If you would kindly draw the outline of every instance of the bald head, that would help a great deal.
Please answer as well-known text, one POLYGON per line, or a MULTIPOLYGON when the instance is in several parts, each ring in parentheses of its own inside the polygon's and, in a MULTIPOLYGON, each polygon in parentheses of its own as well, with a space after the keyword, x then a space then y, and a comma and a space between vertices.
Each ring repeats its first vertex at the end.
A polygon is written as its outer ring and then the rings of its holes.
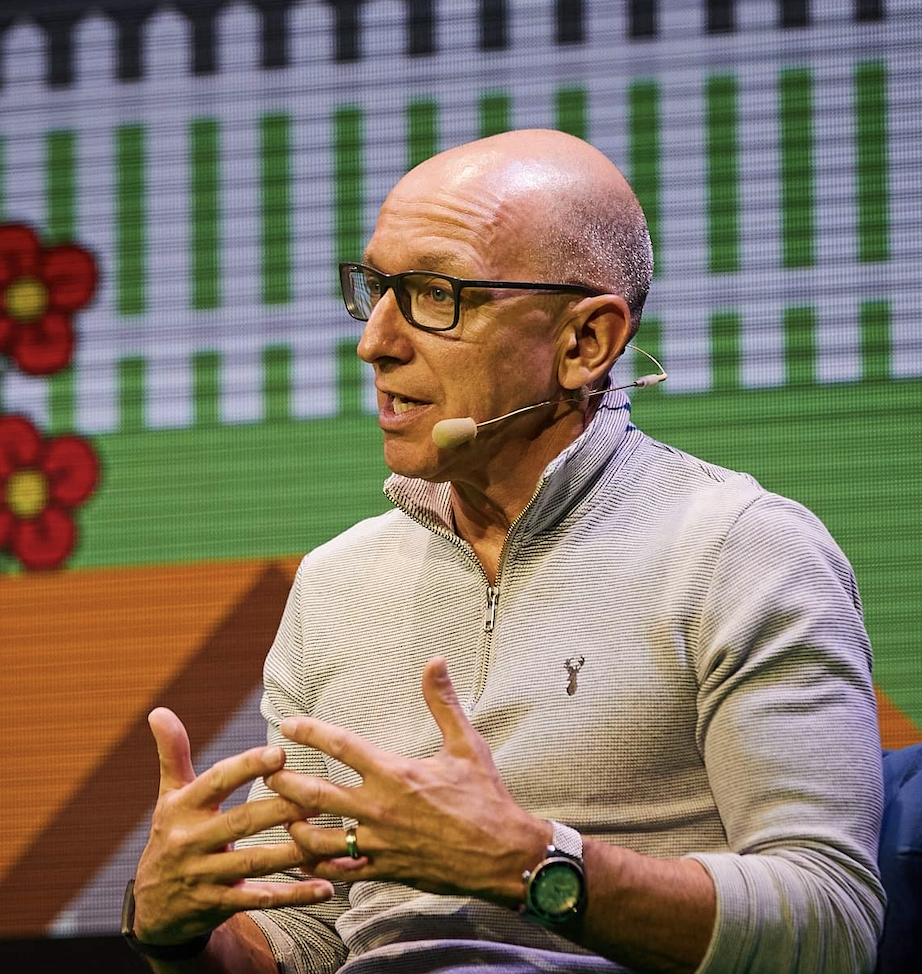
POLYGON ((628 182, 606 156, 581 139, 553 130, 518 130, 486 138, 444 151, 422 163, 401 180, 400 189, 411 192, 415 180, 437 178, 447 190, 463 190, 467 196, 479 196, 490 209, 492 223, 503 226, 515 252, 506 255, 528 271, 533 280, 578 283, 623 297, 631 312, 631 334, 636 332, 652 278, 653 254, 644 214, 628 182))

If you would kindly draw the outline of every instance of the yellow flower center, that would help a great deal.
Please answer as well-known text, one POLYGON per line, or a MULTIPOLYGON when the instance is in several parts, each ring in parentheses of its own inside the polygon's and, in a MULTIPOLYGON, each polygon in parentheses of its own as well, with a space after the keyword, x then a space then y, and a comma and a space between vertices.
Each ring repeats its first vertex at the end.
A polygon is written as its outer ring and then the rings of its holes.
POLYGON ((8 285, 4 294, 4 304, 6 312, 15 320, 21 323, 31 322, 40 318, 46 310, 48 305, 48 292, 46 286, 39 280, 33 277, 24 276, 15 280, 8 285))
POLYGON ((7 505, 16 517, 20 519, 27 519, 35 517, 45 508, 48 498, 48 486, 45 476, 36 469, 15 471, 7 481, 5 492, 5 500, 7 505))

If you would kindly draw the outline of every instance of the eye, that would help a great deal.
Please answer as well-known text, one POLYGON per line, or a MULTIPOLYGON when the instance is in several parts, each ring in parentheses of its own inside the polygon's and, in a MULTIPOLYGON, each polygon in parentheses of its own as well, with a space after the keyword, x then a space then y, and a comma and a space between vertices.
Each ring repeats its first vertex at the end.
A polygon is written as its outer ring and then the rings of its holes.
POLYGON ((370 295, 376 298, 380 297, 382 293, 382 288, 381 281, 376 278, 366 278, 366 285, 370 295))
POLYGON ((427 287, 424 292, 424 296, 435 303, 443 303, 451 300, 452 296, 452 292, 441 286, 433 284, 427 287))

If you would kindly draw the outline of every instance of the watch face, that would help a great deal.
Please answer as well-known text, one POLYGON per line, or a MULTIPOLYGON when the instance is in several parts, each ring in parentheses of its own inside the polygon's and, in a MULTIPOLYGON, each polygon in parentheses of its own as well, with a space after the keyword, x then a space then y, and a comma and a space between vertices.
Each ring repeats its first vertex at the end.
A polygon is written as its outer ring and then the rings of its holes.
POLYGON ((536 909, 550 917, 562 917, 576 909, 581 900, 583 889, 583 879, 579 867, 567 861, 559 860, 546 864, 535 877, 531 891, 531 897, 536 909))

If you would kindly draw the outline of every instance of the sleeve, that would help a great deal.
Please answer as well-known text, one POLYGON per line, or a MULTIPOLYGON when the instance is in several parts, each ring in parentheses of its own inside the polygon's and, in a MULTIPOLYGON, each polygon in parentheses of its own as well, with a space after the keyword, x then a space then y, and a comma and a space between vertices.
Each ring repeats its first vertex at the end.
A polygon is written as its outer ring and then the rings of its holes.
POLYGON ((692 855, 711 875, 717 890, 717 917, 712 939, 698 974, 746 971, 750 974, 862 974, 873 971, 886 902, 876 861, 882 805, 881 754, 871 670, 872 658, 851 566, 817 518, 798 504, 767 493, 751 503, 739 516, 724 540, 704 602, 696 661, 699 691, 697 737, 731 852, 692 855))
MULTIPOLYGON (((264 688, 261 710, 268 723, 268 744, 283 746, 287 754, 286 768, 314 776, 326 776, 326 768, 319 752, 288 740, 279 731, 280 722, 288 716, 309 713, 309 692, 303 685, 303 651, 300 615, 300 597, 305 566, 302 562, 289 596, 279 629, 264 666, 264 688)), ((346 884, 334 884, 335 894, 331 900, 308 907, 288 907, 248 913, 267 938, 281 974, 331 974, 345 962, 347 951, 335 928, 336 919, 349 907, 346 884)), ((283 827, 277 827, 236 843, 236 849, 261 844, 284 843, 290 841, 283 827)), ((249 801, 275 797, 260 778, 251 787, 249 801)), ((264 877, 266 881, 291 882, 304 878, 299 872, 293 870, 264 877)), ((327 827, 342 828, 342 819, 324 814, 315 823, 327 827)))

